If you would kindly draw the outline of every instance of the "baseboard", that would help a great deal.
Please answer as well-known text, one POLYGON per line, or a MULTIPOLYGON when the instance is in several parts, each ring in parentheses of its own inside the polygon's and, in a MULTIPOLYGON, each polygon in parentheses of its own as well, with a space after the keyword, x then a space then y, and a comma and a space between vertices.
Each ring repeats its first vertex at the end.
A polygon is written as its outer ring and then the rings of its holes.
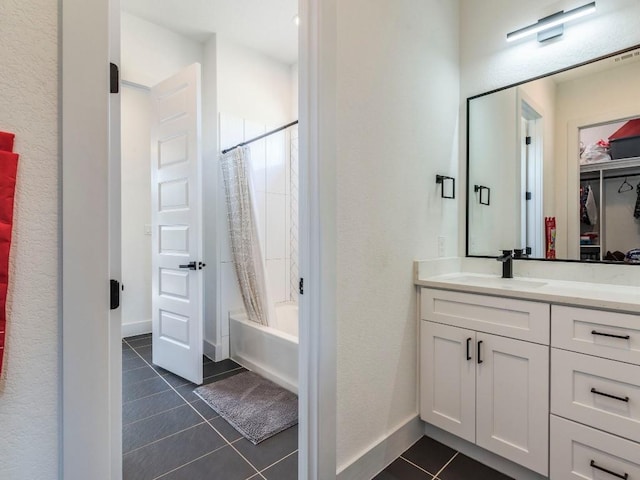
POLYGON ((203 341, 203 355, 213 361, 217 361, 216 358, 216 352, 219 352, 221 348, 220 346, 213 343, 205 339, 203 341))
POLYGON ((368 480, 374 477, 424 435, 424 428, 423 423, 416 414, 410 418, 381 439, 372 445, 360 455, 346 465, 338 468, 337 480, 368 480))
POLYGON ((121 328, 122 338, 125 338, 137 335, 146 334, 152 332, 152 322, 150 319, 144 321, 128 323, 123 323, 121 328))
POLYGON ((424 434, 454 449, 459 451, 463 454, 476 460, 510 477, 520 480, 544 480, 548 478, 519 465, 467 441, 460 438, 430 424, 424 424, 424 434))

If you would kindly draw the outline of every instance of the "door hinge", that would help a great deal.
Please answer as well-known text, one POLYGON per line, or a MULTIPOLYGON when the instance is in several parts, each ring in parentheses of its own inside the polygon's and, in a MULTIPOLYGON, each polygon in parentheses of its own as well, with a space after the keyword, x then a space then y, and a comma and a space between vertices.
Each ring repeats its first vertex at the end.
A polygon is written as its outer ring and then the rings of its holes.
POLYGON ((110 63, 110 93, 115 94, 119 93, 119 68, 115 63, 110 63))
POLYGON ((525 139, 525 143, 526 145, 530 145, 532 141, 532 137, 530 136, 526 136, 525 139))
POLYGON ((532 192, 526 192, 525 197, 526 200, 531 200, 532 198, 532 192))
POLYGON ((302 278, 300 278, 299 283, 299 293, 300 295, 304 294, 304 279, 302 278))
POLYGON ((113 310, 117 309, 120 305, 120 284, 117 280, 111 279, 110 282, 110 309, 113 310))

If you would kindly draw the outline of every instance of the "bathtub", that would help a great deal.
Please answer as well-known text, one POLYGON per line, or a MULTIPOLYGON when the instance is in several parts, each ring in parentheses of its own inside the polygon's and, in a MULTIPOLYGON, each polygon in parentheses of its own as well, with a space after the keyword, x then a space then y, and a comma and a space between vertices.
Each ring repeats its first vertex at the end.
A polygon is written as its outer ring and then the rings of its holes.
POLYGON ((297 394, 298 387, 298 306, 293 302, 276 304, 274 326, 267 327, 248 321, 245 314, 230 314, 230 358, 248 369, 257 373, 285 388, 297 394))

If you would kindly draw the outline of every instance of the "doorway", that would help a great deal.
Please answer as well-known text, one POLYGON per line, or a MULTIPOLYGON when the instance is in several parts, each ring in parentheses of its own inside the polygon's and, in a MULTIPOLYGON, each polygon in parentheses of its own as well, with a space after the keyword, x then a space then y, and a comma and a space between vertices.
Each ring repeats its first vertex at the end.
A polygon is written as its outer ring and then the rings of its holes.
MULTIPOLYGON (((120 308, 109 313, 108 277, 119 279, 119 251, 110 235, 119 237, 119 207, 115 207, 115 182, 119 182, 118 137, 119 95, 111 95, 106 103, 104 93, 109 91, 109 62, 120 65, 119 40, 119 2, 104 0, 81 3, 62 0, 62 66, 62 169, 64 182, 62 233, 63 308, 61 349, 64 353, 62 363, 62 439, 61 470, 66 478, 114 479, 119 477, 121 470, 120 414, 121 356, 112 352, 121 350, 120 308)), ((305 278, 305 295, 301 300, 301 383, 300 464, 301 478, 330 478, 335 470, 335 329, 334 307, 330 287, 332 248, 321 241, 323 207, 320 203, 321 195, 333 191, 330 185, 318 186, 318 172, 331 171, 331 162, 335 161, 335 142, 330 131, 335 122, 334 92, 331 87, 335 62, 335 3, 302 0, 300 4, 302 56, 300 70, 301 125, 300 130, 301 160, 301 228, 300 272, 305 278), (320 144, 323 160, 320 164, 320 144)))
MULTIPOLYGON (((275 468, 297 468, 295 450, 291 452, 291 431, 284 433, 285 439, 277 449, 273 447, 278 443, 275 438, 265 445, 261 444, 257 447, 249 446, 247 440, 239 439, 228 425, 221 428, 219 422, 225 421, 217 417, 213 419, 204 418, 191 393, 196 385, 185 382, 165 370, 157 369, 150 360, 145 358, 153 351, 154 361, 158 363, 154 356, 158 353, 156 342, 161 336, 154 337, 153 348, 149 345, 149 337, 136 329, 144 327, 138 317, 130 321, 129 315, 132 309, 127 295, 123 299, 123 324, 135 336, 126 336, 124 343, 124 354, 130 358, 123 358, 123 385, 125 401, 123 405, 123 446, 125 479, 128 473, 136 477, 136 467, 142 464, 164 465, 164 469, 175 469, 176 475, 186 472, 190 474, 205 465, 211 466, 212 459, 221 456, 218 463, 238 464, 238 470, 227 474, 227 478, 248 478, 246 466, 250 466, 249 474, 254 475, 259 474, 268 477, 275 468), (162 445, 166 445, 200 429, 208 435, 219 435, 227 444, 210 441, 207 449, 214 449, 204 455, 202 451, 194 450, 177 465, 166 461, 161 453, 162 445), (150 401, 160 404, 163 397, 163 407, 153 407, 148 413, 155 413, 148 418, 134 414, 150 401), (176 407, 169 399, 175 400, 175 394, 182 399, 191 410, 182 405, 176 407), (145 392, 145 387, 153 384, 162 391, 145 392), (270 459, 266 464, 256 460, 259 456, 270 459), (257 453, 273 451, 279 453, 271 456, 257 453), (172 424, 184 429, 177 432, 172 431, 172 424), (186 412, 183 417, 176 418, 178 412, 186 412), (150 434, 156 430, 162 437, 150 434), (138 391, 142 392, 143 397, 138 398, 138 391), (159 458, 150 460, 157 453, 159 458), (140 360, 146 363, 138 367, 140 360), (128 365, 136 368, 127 369, 128 365), (207 425, 214 433, 207 430, 207 425), (230 430, 233 434, 227 435, 230 430)), ((163 51, 166 62, 176 66, 183 61, 187 63, 199 55, 197 42, 185 35, 149 21, 149 18, 140 18, 127 11, 122 18, 123 58, 121 73, 123 86, 122 99, 123 152, 128 151, 129 141, 140 141, 141 116, 132 110, 129 100, 133 96, 139 100, 147 94, 144 87, 152 87, 155 81, 160 80, 160 71, 150 71, 148 85, 142 85, 141 80, 145 73, 141 67, 145 61, 145 57, 153 58, 154 52, 149 48, 146 55, 139 55, 148 45, 155 43, 154 48, 163 51), (172 52, 170 45, 163 44, 165 37, 172 37, 170 41, 180 43, 180 51, 172 52), (129 62, 134 54, 139 54, 135 60, 135 71, 129 62), (151 73, 157 74, 156 79, 151 79, 151 73), (127 41, 134 43, 133 47, 127 41)), ((224 277, 224 271, 233 272, 221 256, 221 251, 228 242, 221 236, 227 234, 224 228, 226 221, 226 212, 218 205, 213 213, 215 225, 214 232, 219 233, 214 245, 217 251, 206 253, 202 259, 206 261, 207 267, 204 272, 186 272, 180 278, 195 275, 203 277, 205 272, 214 271, 217 275, 208 287, 205 279, 205 296, 208 288, 215 288, 215 315, 205 315, 205 320, 212 317, 218 320, 214 325, 206 325, 205 334, 210 333, 205 343, 205 349, 209 355, 200 365, 205 383, 223 379, 242 370, 239 365, 229 360, 229 347, 224 344, 229 341, 229 327, 223 324, 233 306, 228 304, 235 298, 229 293, 235 285, 228 285, 228 278, 224 277), (222 216, 222 222, 217 221, 222 216)), ((216 34, 214 40, 205 41, 202 56, 204 82, 211 81, 212 77, 207 75, 207 69, 212 70, 206 63, 212 58, 205 53, 206 49, 214 48, 216 65, 214 65, 217 92, 215 117, 211 123, 203 122, 203 130, 213 127, 219 131, 220 142, 210 142, 208 146, 215 145, 215 152, 226 146, 223 139, 228 129, 223 122, 228 117, 219 113, 238 106, 238 102, 232 102, 221 95, 229 81, 223 70, 232 66, 225 62, 225 56, 229 56, 231 50, 238 70, 243 66, 243 61, 253 60, 253 81, 268 69, 266 82, 270 88, 276 88, 277 75, 288 82, 294 75, 287 70, 283 76, 282 72, 274 73, 278 66, 267 65, 271 60, 258 58, 258 54, 253 52, 249 53, 247 48, 236 43, 223 39, 221 34, 216 34)), ((140 212, 135 212, 127 206, 131 204, 138 206, 147 204, 149 188, 129 183, 127 166, 124 162, 131 159, 126 155, 127 159, 123 158, 123 207, 122 211, 123 227, 123 239, 131 239, 138 243, 148 242, 149 238, 148 232, 157 233, 153 221, 140 219, 140 212), (137 222, 129 222, 130 218, 137 215, 137 222), (129 226, 133 223, 133 232, 129 226)), ((128 274, 135 272, 139 275, 141 269, 136 266, 137 259, 142 259, 143 255, 131 253, 126 240, 123 240, 123 260, 124 265, 123 282, 129 287, 128 274)), ((220 189, 220 182, 210 181, 209 177, 202 179, 204 199, 209 188, 220 189)), ((203 135, 204 156, 203 161, 217 162, 217 154, 207 156, 206 137, 212 133, 205 131, 203 135)), ((252 133, 247 120, 243 125, 243 130, 239 140, 247 140, 252 133)), ((203 99, 212 98, 211 93, 207 94, 207 85, 202 86, 203 99)), ((266 192, 266 198, 275 197, 279 201, 278 192, 270 191, 266 192)), ((175 338, 171 338, 167 345, 181 349, 175 338)), ((161 364, 171 371, 171 362, 165 358, 161 364)), ((149 163, 141 146, 139 151, 143 162, 149 163)), ((250 95, 261 88, 259 84, 245 94, 250 95)), ((177 210, 172 202, 169 214, 174 216, 177 210)), ((263 176, 268 177, 272 169, 262 170, 263 176)), ((173 302, 178 295, 174 289, 171 295, 173 302)), ((169 472, 157 470, 155 474, 165 474, 169 472)), ((213 202, 220 202, 220 196, 214 197, 213 202)), ((172 272, 173 281, 179 272, 172 272)), ((273 157, 267 156, 267 166, 273 157)), ((169 320, 178 314, 167 315, 169 320)), ((264 206, 264 210, 269 210, 268 202, 264 206)), ((207 229, 206 218, 202 229, 207 229)), ((292 15, 287 14, 287 21, 291 20, 292 15)), ((151 284, 156 285, 157 280, 152 279, 151 284)), ((289 112, 293 109, 288 107, 283 109, 289 112)), ((140 291, 139 285, 136 285, 135 291, 140 291)), ((180 318, 187 318, 184 314, 179 314, 180 318)), ((274 236, 267 226, 267 232, 274 236)), ((155 312, 156 308, 146 309, 155 312)), ((175 178, 171 184, 175 186, 175 178)), ((271 179, 265 178, 265 182, 271 179)))

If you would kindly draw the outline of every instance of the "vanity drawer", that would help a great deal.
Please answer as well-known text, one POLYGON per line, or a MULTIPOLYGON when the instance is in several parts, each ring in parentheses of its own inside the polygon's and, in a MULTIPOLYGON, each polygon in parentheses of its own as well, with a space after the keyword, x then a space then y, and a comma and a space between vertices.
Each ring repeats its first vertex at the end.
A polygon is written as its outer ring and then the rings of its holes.
POLYGON ((491 333, 512 338, 548 345, 550 333, 549 321, 550 317, 550 308, 549 304, 514 299, 423 288, 421 292, 421 319, 487 333, 491 333))
POLYGON ((551 415, 550 428, 551 426, 550 476, 551 480, 587 479, 592 480, 599 480, 625 478, 632 480, 640 479, 640 444, 551 415))
POLYGON ((612 359, 640 365, 640 315, 618 313, 554 305, 552 309, 552 346, 573 351, 612 359))
POLYGON ((640 366, 585 355, 552 348, 551 361, 551 412, 556 414, 635 441, 640 443, 640 366))

